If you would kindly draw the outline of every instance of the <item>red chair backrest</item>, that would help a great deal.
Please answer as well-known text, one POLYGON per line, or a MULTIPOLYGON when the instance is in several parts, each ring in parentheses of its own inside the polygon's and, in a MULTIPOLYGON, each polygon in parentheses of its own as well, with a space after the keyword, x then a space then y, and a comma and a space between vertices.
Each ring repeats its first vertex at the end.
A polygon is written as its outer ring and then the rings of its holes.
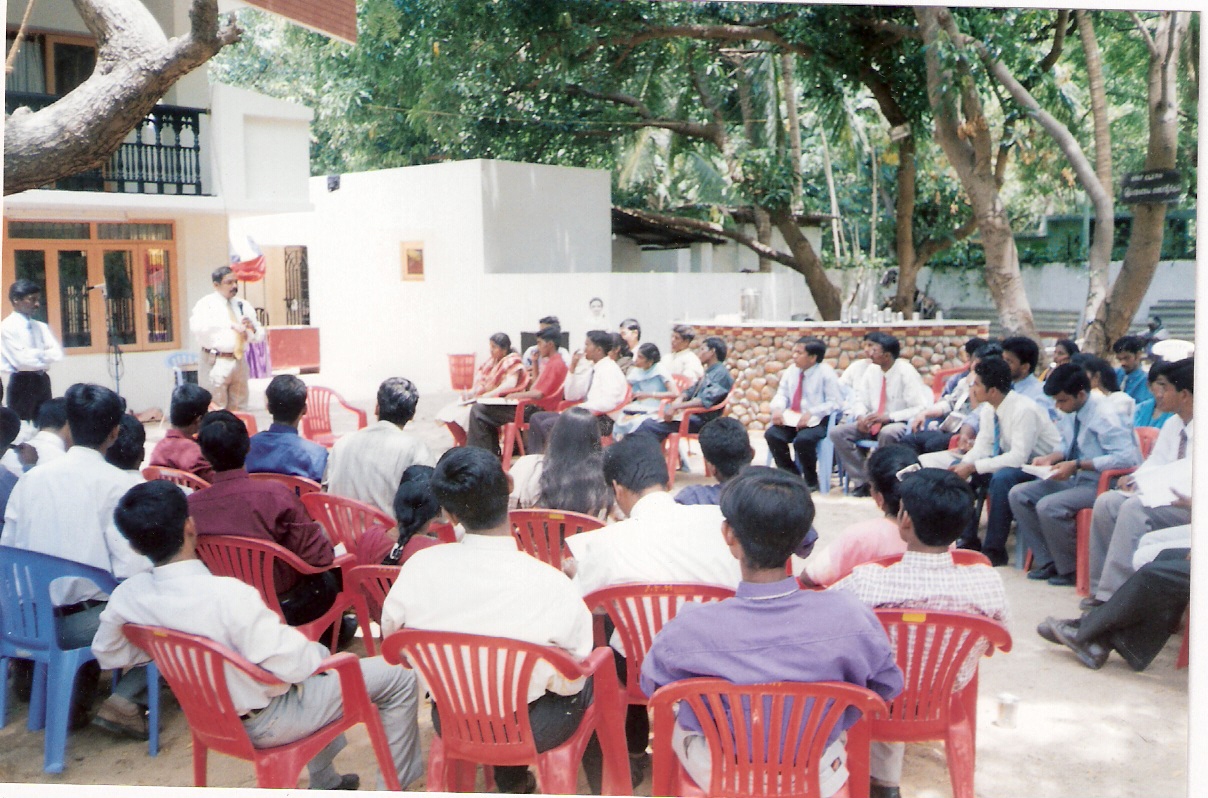
POLYGON ((302 419, 303 424, 306 428, 304 437, 332 432, 330 409, 330 404, 335 392, 328 388, 317 386, 310 386, 307 391, 306 412, 302 419))
POLYGON ((322 486, 318 483, 305 477, 267 472, 255 472, 248 475, 251 479, 280 482, 300 497, 322 491, 322 486))
POLYGON ((383 604, 401 569, 400 566, 373 564, 357 565, 345 572, 349 587, 353 591, 354 601, 360 604, 365 616, 371 618, 375 622, 380 623, 383 604))
MULTIPOLYGON (((595 591, 584 597, 585 604, 594 612, 599 608, 604 609, 614 624, 625 652, 627 675, 626 687, 629 703, 646 704, 646 698, 639 685, 639 676, 643 660, 657 634, 666 623, 674 617, 685 602, 710 603, 732 597, 736 592, 731 588, 699 584, 662 584, 656 585, 632 584, 607 588, 595 591)), ((596 641, 600 645, 606 645, 608 641, 596 641)))
MULTIPOLYGON (((866 718, 886 706, 880 697, 870 690, 847 683, 828 682, 806 683, 789 682, 737 685, 721 679, 701 678, 678 681, 658 689, 649 701, 654 714, 654 750, 652 795, 676 795, 674 777, 679 765, 671 746, 674 704, 681 701, 680 712, 689 707, 700 722, 711 754, 712 768, 708 794, 741 798, 820 798, 819 765, 831 734, 850 706, 859 710, 866 718)), ((848 730, 848 765, 854 776, 868 760, 868 725, 863 720, 848 730)))
POLYGON ((249 437, 258 433, 258 428, 255 416, 250 413, 241 411, 234 411, 233 414, 245 424, 249 437))
POLYGON ((164 480, 195 491, 211 486, 210 483, 187 471, 158 466, 148 466, 142 469, 142 475, 147 481, 158 480, 164 480))
MULTIPOLYGON (((990 566, 992 564, 988 557, 980 552, 964 549, 954 549, 950 551, 954 564, 960 566, 977 564, 990 566)), ((870 562, 874 564, 888 566, 898 563, 902 558, 902 554, 886 555, 870 562)))
POLYGON ((349 498, 320 493, 309 493, 301 496, 301 500, 309 515, 323 526, 333 544, 343 544, 346 551, 355 554, 359 549, 359 541, 364 532, 372 526, 378 525, 388 529, 395 527, 395 520, 374 507, 349 498))
POLYGON ((932 381, 931 385, 933 392, 933 397, 937 402, 942 393, 943 389, 949 378, 966 370, 967 366, 960 366, 939 370, 932 373, 932 381))
POLYGON ((319 570, 308 565, 292 552, 273 542, 257 539, 223 535, 199 535, 197 541, 196 550, 199 557, 214 575, 234 577, 258 589, 265 604, 285 622, 276 587, 277 571, 282 568, 288 568, 305 573, 319 570))
POLYGON ((1151 453, 1160 432, 1160 428, 1154 427, 1136 427, 1134 431, 1138 440, 1140 451, 1143 459, 1148 458, 1151 453))
POLYGON ((436 522, 434 521, 429 530, 431 534, 437 538, 442 543, 457 543, 456 533, 452 524, 445 522, 436 522))
POLYGON ((538 559, 560 569, 563 556, 563 541, 570 535, 602 528, 605 523, 594 517, 574 512, 541 509, 537 510, 513 510, 509 512, 509 520, 512 525, 513 536, 521 550, 538 559))
POLYGON ((672 374, 672 380, 676 390, 681 394, 693 386, 694 381, 686 375, 680 374, 672 374))

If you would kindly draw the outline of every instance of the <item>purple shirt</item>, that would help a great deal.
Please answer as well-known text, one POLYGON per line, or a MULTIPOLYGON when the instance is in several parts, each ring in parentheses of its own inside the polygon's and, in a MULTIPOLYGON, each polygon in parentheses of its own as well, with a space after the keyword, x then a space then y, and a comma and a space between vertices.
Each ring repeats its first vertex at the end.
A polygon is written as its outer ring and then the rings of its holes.
MULTIPOLYGON (((870 609, 853 596, 839 596, 840 591, 801 591, 794 577, 778 581, 764 584, 741 582, 734 598, 704 605, 687 604, 656 636, 642 667, 640 686, 647 697, 663 685, 694 677, 718 677, 739 684, 785 681, 803 682, 838 681, 869 688, 888 700, 903 689, 903 678, 882 625, 870 609)), ((701 732, 700 723, 689 710, 682 710, 677 722, 688 731, 701 732)), ((832 740, 858 720, 858 713, 853 707, 832 733, 832 740)))
POLYGON ((170 429, 153 450, 148 464, 159 467, 166 467, 189 472, 208 482, 212 482, 215 474, 214 469, 202 454, 199 446, 193 438, 185 435, 177 429, 170 429))

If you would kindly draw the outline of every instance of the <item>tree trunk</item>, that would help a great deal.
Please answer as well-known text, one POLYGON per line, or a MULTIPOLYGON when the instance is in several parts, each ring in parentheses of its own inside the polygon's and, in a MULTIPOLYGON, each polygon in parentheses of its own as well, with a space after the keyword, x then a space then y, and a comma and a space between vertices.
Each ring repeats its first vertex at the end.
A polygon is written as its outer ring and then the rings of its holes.
POLYGON ((798 265, 798 269, 804 276, 823 321, 839 321, 842 303, 838 289, 833 285, 825 273, 820 260, 808 240, 801 232, 793 216, 786 210, 771 211, 771 219, 787 243, 798 265))
POLYGON ((829 147, 825 130, 819 128, 819 134, 822 141, 823 163, 830 202, 831 216, 831 228, 833 240, 835 262, 841 261, 844 255, 843 240, 838 202, 833 170, 829 147))
POLYGON ((913 232, 913 215, 916 204, 916 192, 917 188, 915 148, 913 135, 909 135, 898 142, 897 197, 895 212, 895 244, 898 266, 898 277, 896 293, 891 302, 892 310, 903 313, 909 318, 914 306, 914 295, 917 284, 917 277, 921 264, 917 262, 913 232))
POLYGON ((797 213, 803 209, 802 186, 802 150, 799 115, 797 106, 794 55, 790 53, 782 53, 781 60, 782 89, 787 117, 787 134, 794 178, 794 192, 792 210, 797 213))
POLYGON ((1095 149, 1095 173, 1107 196, 1104 211, 1111 210, 1110 231, 1104 231, 1098 201, 1096 205, 1096 232, 1088 258, 1088 291, 1084 314, 1086 323, 1083 349, 1093 354, 1104 352, 1107 347, 1102 311, 1107 300, 1111 250, 1114 237, 1114 206, 1110 192, 1113 184, 1112 171, 1111 140, 1101 56, 1090 15, 1083 10, 1074 11, 1085 56, 1094 127, 1095 149))

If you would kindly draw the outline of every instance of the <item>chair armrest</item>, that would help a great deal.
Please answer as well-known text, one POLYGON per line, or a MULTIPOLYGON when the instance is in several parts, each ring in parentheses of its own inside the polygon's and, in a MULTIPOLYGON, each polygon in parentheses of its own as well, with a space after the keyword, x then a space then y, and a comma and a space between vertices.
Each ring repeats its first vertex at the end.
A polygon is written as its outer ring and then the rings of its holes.
POLYGON ((558 403, 555 412, 561 412, 565 410, 578 405, 582 403, 582 400, 567 400, 565 399, 558 403))
POLYGON ((530 399, 521 399, 516 406, 516 413, 513 424, 514 422, 520 430, 525 428, 524 416, 525 409, 531 405, 534 400, 530 399))
POLYGON ((326 658, 319 664, 314 673, 317 674, 329 671, 334 671, 340 680, 341 690, 344 706, 368 706, 372 705, 370 701, 359 664, 359 658, 350 652, 345 651, 334 654, 326 658))
POLYGON ((1117 479, 1125 475, 1133 473, 1136 469, 1135 467, 1127 467, 1129 468, 1109 469, 1100 473, 1096 494, 1101 494, 1109 490, 1117 479))
POLYGON ((337 393, 333 392, 332 395, 339 405, 346 410, 355 414, 358 419, 358 430, 367 426, 367 412, 353 406, 348 403, 337 393))
POLYGON ((343 554, 337 555, 329 568, 351 568, 359 564, 355 555, 351 552, 346 552, 343 554))

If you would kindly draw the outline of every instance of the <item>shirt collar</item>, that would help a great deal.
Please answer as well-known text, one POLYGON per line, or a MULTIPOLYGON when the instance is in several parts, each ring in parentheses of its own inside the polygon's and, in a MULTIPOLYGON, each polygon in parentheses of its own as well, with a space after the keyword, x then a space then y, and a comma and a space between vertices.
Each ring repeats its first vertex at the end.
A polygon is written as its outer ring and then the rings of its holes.
POLYGON ((468 532, 461 540, 460 545, 478 549, 493 551, 519 551, 515 538, 510 535, 484 535, 468 532))
POLYGON ((940 569, 954 567, 954 561, 950 551, 934 553, 907 551, 903 555, 901 562, 904 565, 908 564, 912 566, 930 569, 940 569))
POLYGON ((638 518, 655 514, 675 504, 673 496, 668 491, 655 491, 640 498, 632 507, 628 518, 638 518))
POLYGON ((760 600, 774 599, 796 594, 800 591, 800 586, 797 581, 796 577, 787 577, 778 581, 767 583, 757 583, 741 581, 736 589, 736 596, 742 598, 760 600))
POLYGON ((275 422, 270 424, 270 426, 267 431, 273 433, 299 435, 298 428, 285 424, 280 424, 275 422))
POLYGON ((168 430, 164 437, 169 438, 181 439, 193 441, 193 437, 186 435, 179 430, 174 428, 168 430))
POLYGON ((215 484, 223 482, 249 478, 246 468, 240 468, 223 471, 216 471, 210 484, 215 484))
POLYGON ((77 459, 84 459, 96 462, 104 462, 104 456, 95 449, 81 445, 74 445, 66 452, 77 459))
POLYGON ((155 566, 152 571, 153 577, 157 579, 172 578, 211 573, 200 559, 195 558, 172 562, 159 566, 155 566))

